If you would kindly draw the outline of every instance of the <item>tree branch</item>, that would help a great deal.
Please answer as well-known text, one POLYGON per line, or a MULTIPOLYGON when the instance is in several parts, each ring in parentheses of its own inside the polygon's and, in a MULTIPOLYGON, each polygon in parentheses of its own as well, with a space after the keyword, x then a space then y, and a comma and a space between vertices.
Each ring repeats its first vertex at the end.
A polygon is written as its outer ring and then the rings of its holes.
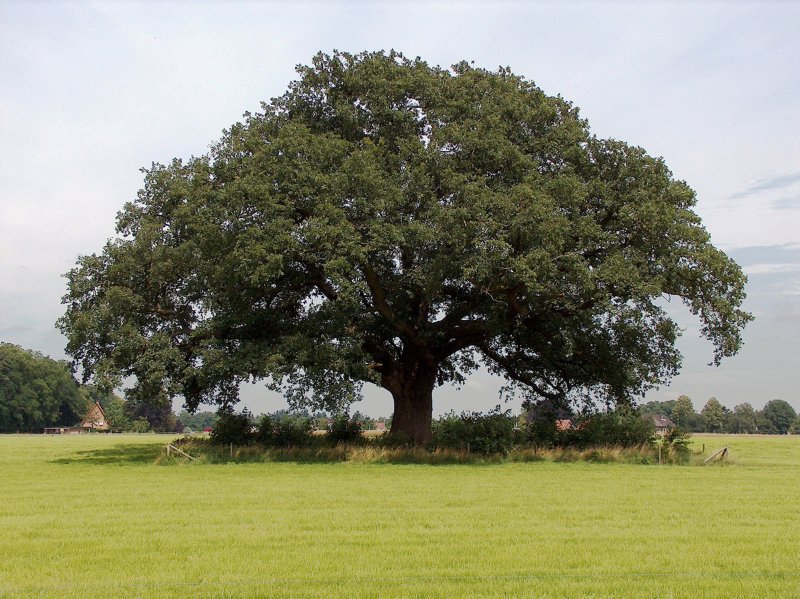
POLYGON ((508 377, 531 388, 538 394, 549 399, 555 400, 562 399, 563 393, 549 391, 545 390, 542 386, 531 377, 519 372, 515 367, 511 360, 492 350, 487 345, 478 345, 478 347, 483 354, 501 367, 508 377))
POLYGON ((364 264, 362 267, 365 278, 373 299, 373 303, 379 314, 385 318, 395 330, 407 337, 413 343, 419 346, 423 346, 424 344, 415 330, 406 323, 398 320, 393 310, 386 300, 384 291, 381 285, 376 272, 369 264, 364 264))

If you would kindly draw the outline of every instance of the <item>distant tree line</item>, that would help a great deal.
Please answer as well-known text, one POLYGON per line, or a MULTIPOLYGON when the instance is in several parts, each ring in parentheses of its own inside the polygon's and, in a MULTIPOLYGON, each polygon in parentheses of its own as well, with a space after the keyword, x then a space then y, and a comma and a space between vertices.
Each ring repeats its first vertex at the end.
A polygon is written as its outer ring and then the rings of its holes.
MULTIPOLYGON (((112 392, 90 385, 81 385, 73 376, 66 362, 54 360, 38 352, 27 350, 12 344, 0 342, 0 432, 40 432, 44 427, 77 425, 96 401, 102 406, 113 430, 120 432, 171 432, 200 431, 217 426, 220 414, 204 411, 193 413, 183 410, 176 416, 170 404, 156 405, 133 398, 126 400, 112 392)), ((658 414, 668 417, 683 431, 696 432, 779 434, 800 434, 800 417, 788 402, 778 399, 771 400, 759 411, 746 402, 729 409, 712 396, 698 414, 689 396, 682 395, 675 400, 647 402, 639 407, 638 414, 658 414)), ((341 416, 318 412, 280 410, 268 416, 271 422, 302 422, 302 429, 331 431, 331 426, 346 426, 364 431, 376 429, 381 422, 387 430, 391 428, 392 418, 373 418, 357 412, 347 417, 348 425, 342 424, 341 416)), ((536 443, 564 437, 555 429, 555 422, 560 419, 581 420, 570 413, 550 407, 547 401, 526 405, 518 421, 536 443)), ((440 418, 435 427, 442 439, 451 437, 477 418, 476 414, 456 416, 450 414, 440 418)), ((594 417, 592 426, 598 427, 601 422, 605 434, 614 427, 627 431, 639 429, 623 409, 601 418, 594 417)), ((596 434, 594 428, 584 425, 580 435, 596 434)), ((484 427, 499 420, 496 415, 480 422, 484 427)))
POLYGON ((13 344, 0 342, 0 433, 39 433, 46 427, 69 427, 78 425, 95 402, 101 404, 113 431, 147 432, 151 430, 162 432, 172 432, 179 430, 179 424, 170 406, 154 406, 144 402, 126 401, 112 391, 104 390, 92 385, 82 385, 74 378, 66 361, 58 361, 42 354, 13 344))
MULTIPOLYGON (((39 433, 46 427, 71 427, 79 424, 95 401, 101 405, 114 432, 193 432, 215 427, 219 417, 217 412, 201 411, 192 413, 184 409, 176 416, 170 404, 155 404, 139 400, 135 397, 124 399, 115 393, 90 384, 82 385, 74 377, 67 362, 55 360, 38 352, 28 350, 13 344, 0 342, 0 433, 39 433)), ((281 410, 271 416, 280 420, 287 418, 302 418, 308 420, 311 429, 326 430, 334 418, 323 412, 310 413, 306 411, 292 412, 281 410)), ((388 429, 391 425, 391 418, 373 418, 357 412, 350 417, 363 430, 373 430, 381 420, 388 429)))
POLYGON ((739 404, 732 409, 722 405, 715 397, 710 398, 699 412, 696 412, 692 401, 687 395, 681 395, 676 400, 664 401, 652 401, 640 406, 639 410, 643 414, 656 414, 666 416, 682 429, 691 432, 781 434, 800 434, 800 417, 789 403, 780 399, 771 400, 760 410, 756 410, 748 403, 739 404))
POLYGON ((87 398, 77 381, 73 378, 66 363, 57 361, 36 352, 27 351, 20 347, 9 343, 0 343, 0 432, 34 432, 45 426, 70 426, 81 420, 88 407, 87 398))

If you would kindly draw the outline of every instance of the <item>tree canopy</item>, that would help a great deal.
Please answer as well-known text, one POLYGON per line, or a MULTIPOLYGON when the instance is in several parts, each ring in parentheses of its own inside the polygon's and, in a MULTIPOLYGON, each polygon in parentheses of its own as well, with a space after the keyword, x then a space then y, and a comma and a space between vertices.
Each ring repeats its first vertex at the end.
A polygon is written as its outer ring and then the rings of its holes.
POLYGON ((283 94, 227 130, 206 156, 151 166, 137 199, 124 207, 117 219, 118 234, 99 254, 82 257, 68 276, 65 314, 59 322, 75 364, 96 381, 114 383, 127 376, 136 377, 128 399, 165 404, 170 397, 182 395, 188 406, 235 403, 240 382, 261 378, 296 405, 335 410, 358 397, 364 381, 390 391, 396 403, 392 428, 421 443, 430 438, 433 387, 448 382, 460 383, 481 364, 508 380, 510 389, 554 402, 587 401, 626 402, 674 376, 681 364, 675 341, 681 330, 664 309, 663 298, 679 297, 702 322, 702 334, 714 344, 714 363, 737 352, 749 315, 741 309, 746 280, 740 268, 713 245, 693 208, 696 194, 683 182, 675 180, 662 160, 624 142, 594 137, 574 106, 505 68, 490 72, 462 62, 447 70, 391 52, 350 54, 317 55, 283 94))
POLYGON ((722 432, 724 427, 726 414, 725 409, 719 401, 715 397, 711 397, 701 411, 701 414, 706 430, 710 432, 722 432))
POLYGON ((791 427, 797 415, 794 409, 788 402, 778 399, 768 401, 762 411, 763 417, 770 422, 778 434, 786 434, 791 427))
POLYGON ((77 382, 72 376, 66 363, 56 361, 39 353, 29 351, 10 343, 0 343, 0 432, 32 432, 47 426, 71 426, 79 422, 86 412, 88 404, 77 382))

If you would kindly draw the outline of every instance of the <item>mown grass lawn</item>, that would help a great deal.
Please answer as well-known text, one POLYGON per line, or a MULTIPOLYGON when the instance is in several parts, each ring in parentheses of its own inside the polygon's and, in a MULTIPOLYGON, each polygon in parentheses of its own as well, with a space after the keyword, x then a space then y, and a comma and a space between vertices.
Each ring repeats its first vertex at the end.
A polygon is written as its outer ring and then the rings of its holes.
POLYGON ((280 463, 155 465, 154 461, 169 438, 152 436, 0 436, 0 596, 275 597, 451 597, 472 596, 601 597, 800 597, 800 437, 695 437, 695 445, 706 444, 707 453, 729 444, 732 464, 705 467, 545 462, 442 466, 347 463, 313 464, 280 463))

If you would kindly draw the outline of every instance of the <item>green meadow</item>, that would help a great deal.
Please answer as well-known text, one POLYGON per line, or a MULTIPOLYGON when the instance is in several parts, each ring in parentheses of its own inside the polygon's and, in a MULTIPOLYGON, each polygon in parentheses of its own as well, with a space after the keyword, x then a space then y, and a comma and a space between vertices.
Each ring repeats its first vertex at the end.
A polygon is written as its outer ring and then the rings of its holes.
POLYGON ((0 437, 0 597, 56 596, 79 597, 572 597, 800 597, 800 437, 697 436, 693 440, 697 450, 705 444, 707 455, 725 445, 730 446, 730 462, 706 466, 670 466, 550 461, 460 465, 428 465, 353 463, 301 463, 155 464, 169 437, 149 435, 9 436, 0 437))

